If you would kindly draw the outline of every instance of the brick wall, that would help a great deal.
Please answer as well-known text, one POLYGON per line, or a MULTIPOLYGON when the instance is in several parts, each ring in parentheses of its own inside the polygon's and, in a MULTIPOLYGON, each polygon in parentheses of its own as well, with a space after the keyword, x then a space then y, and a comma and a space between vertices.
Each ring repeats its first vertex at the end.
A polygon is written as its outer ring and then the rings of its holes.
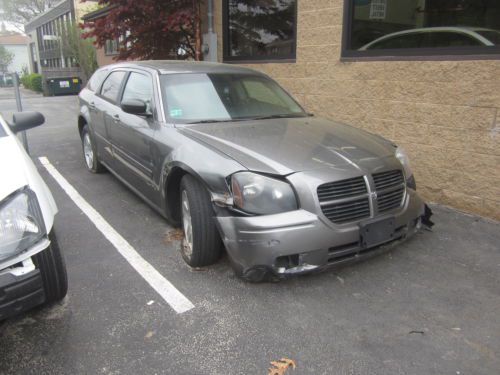
MULTIPOLYGON (((318 115, 345 122, 382 135, 402 146, 408 151, 420 193, 429 201, 441 203, 466 211, 500 220, 500 60, 470 61, 444 61, 340 62, 340 49, 342 28, 343 0, 298 0, 298 34, 296 63, 253 64, 248 66, 269 74, 287 89, 310 111, 318 115)), ((219 61, 222 61, 222 0, 216 0, 215 22, 219 40, 219 61)))
POLYGON ((96 59, 99 67, 105 66, 106 65, 113 64, 117 62, 113 59, 114 55, 106 55, 105 52, 104 47, 98 47, 100 48, 96 48, 96 59))

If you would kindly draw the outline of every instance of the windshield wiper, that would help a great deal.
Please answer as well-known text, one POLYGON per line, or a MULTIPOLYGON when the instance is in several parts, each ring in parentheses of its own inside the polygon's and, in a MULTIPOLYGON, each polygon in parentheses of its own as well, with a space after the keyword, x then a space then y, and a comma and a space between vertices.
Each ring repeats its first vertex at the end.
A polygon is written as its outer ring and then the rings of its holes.
POLYGON ((308 117, 312 115, 310 114, 276 114, 272 115, 260 116, 253 117, 249 117, 245 119, 254 120, 275 119, 282 118, 297 118, 308 117))
POLYGON ((239 120, 229 119, 206 119, 204 120, 199 120, 191 122, 187 122, 186 124, 201 124, 210 123, 229 122, 237 121, 239 120))

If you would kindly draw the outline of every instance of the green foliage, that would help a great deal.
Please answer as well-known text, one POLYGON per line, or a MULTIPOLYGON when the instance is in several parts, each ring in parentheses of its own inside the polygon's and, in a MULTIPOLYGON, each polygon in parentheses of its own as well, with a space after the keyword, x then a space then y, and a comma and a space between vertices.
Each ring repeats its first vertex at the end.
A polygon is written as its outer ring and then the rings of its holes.
POLYGON ((63 41, 63 47, 65 51, 65 55, 74 57, 77 63, 80 67, 86 79, 89 79, 98 67, 95 48, 92 39, 83 39, 81 30, 77 23, 68 22, 63 29, 62 37, 63 41))
POLYGON ((8 68, 8 66, 12 63, 14 56, 14 54, 6 49, 3 45, 0 45, 0 71, 3 72, 7 72, 8 68))
POLYGON ((43 88, 42 87, 42 76, 39 74, 34 73, 32 74, 26 74, 21 77, 20 80, 23 85, 26 89, 29 89, 38 92, 42 92, 43 88))

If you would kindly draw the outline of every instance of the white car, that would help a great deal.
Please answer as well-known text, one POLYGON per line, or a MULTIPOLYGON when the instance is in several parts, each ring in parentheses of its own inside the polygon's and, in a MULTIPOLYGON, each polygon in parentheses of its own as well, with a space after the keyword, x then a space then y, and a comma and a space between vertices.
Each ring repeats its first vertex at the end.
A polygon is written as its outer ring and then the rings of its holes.
POLYGON ((14 115, 12 124, 8 124, 0 115, 0 263, 0 321, 41 304, 54 302, 63 299, 67 292, 67 278, 64 260, 59 248, 54 230, 54 218, 57 212, 57 207, 51 193, 39 174, 31 159, 14 133, 40 125, 44 122, 44 117, 38 112, 22 112, 14 115))
POLYGON ((496 30, 484 28, 464 27, 430 27, 426 28, 418 28, 401 31, 385 35, 359 48, 360 51, 378 49, 420 48, 466 47, 475 46, 494 46, 500 44, 500 32, 496 30))

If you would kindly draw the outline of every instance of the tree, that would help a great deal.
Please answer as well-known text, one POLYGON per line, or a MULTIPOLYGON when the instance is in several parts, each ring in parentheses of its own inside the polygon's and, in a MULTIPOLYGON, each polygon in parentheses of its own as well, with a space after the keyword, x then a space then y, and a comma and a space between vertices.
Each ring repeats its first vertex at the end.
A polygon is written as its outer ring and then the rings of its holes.
POLYGON ((84 38, 95 38, 95 44, 102 48, 108 40, 121 40, 115 60, 140 59, 162 59, 171 58, 176 55, 179 48, 187 52, 184 58, 190 57, 201 60, 201 29, 200 4, 202 0, 178 0, 174 1, 156 0, 99 0, 99 5, 106 5, 109 10, 102 18, 84 22, 82 28, 86 31, 82 34, 84 38))
POLYGON ((11 23, 21 30, 23 30, 22 26, 27 23, 40 14, 45 12, 61 0, 0 0, 0 20, 7 21, 11 23))
POLYGON ((86 39, 82 38, 82 31, 79 25, 73 22, 68 22, 62 30, 62 34, 61 38, 63 42, 64 55, 72 57, 76 60, 76 62, 80 67, 86 79, 89 79, 98 67, 95 49, 93 45, 93 39, 86 39))
POLYGON ((14 56, 14 54, 6 49, 3 45, 0 45, 0 70, 3 74, 4 73, 8 71, 8 66, 12 63, 14 56))

